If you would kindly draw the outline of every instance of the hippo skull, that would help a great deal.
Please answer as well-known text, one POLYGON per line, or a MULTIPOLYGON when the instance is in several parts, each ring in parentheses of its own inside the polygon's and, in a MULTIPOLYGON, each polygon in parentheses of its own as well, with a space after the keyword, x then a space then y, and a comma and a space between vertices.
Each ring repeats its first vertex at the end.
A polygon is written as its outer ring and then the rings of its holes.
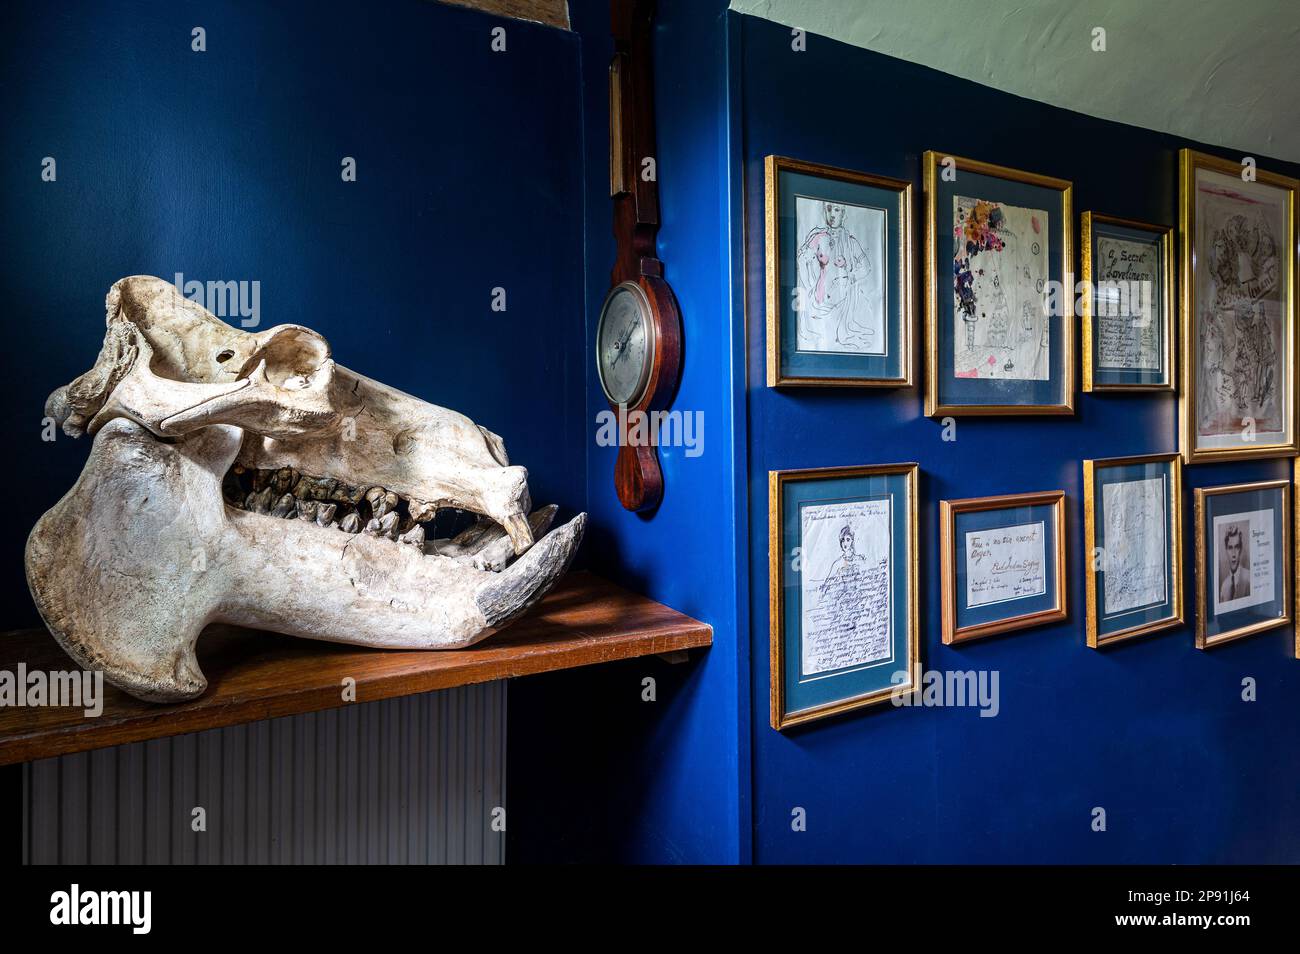
POLYGON ((107 296, 107 333, 94 368, 50 396, 46 410, 70 436, 95 435, 88 462, 73 489, 39 520, 28 539, 25 570, 37 608, 57 640, 74 659, 134 696, 151 701, 179 701, 201 695, 207 684, 194 654, 199 633, 211 622, 250 626, 307 638, 386 648, 446 649, 467 647, 499 630, 537 601, 566 570, 581 539, 585 514, 548 533, 555 507, 531 513, 525 468, 510 465, 501 439, 457 412, 437 407, 336 365, 324 337, 300 325, 283 325, 255 334, 230 327, 160 279, 138 276, 117 281, 107 296), (476 514, 475 523, 452 539, 433 539, 426 529, 444 508, 476 514))

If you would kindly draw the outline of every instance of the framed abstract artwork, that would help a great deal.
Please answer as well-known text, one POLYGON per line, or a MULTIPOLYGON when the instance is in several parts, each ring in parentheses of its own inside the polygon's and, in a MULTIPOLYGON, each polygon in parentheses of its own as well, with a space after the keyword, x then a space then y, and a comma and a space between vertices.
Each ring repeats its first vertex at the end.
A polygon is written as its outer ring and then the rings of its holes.
POLYGON ((1183 624, 1182 579, 1180 568, 1182 515, 1181 486, 1181 457, 1174 453, 1084 461, 1086 589, 1087 609, 1086 635, 1088 647, 1097 648, 1183 624))
POLYGON ((959 643, 1067 619, 1064 528, 1064 491, 1051 491, 940 502, 942 639, 945 644, 959 643))
POLYGON ((1295 210, 1300 181, 1183 148, 1180 152, 1181 303, 1183 384, 1180 400, 1181 449, 1187 463, 1243 458, 1291 456, 1299 449, 1296 426, 1296 235, 1295 210))
POLYGON ((917 464, 899 464, 769 472, 770 717, 772 727, 778 730, 912 693, 919 677, 917 523, 917 464))
POLYGON ((1074 292, 1072 285, 1072 185, 1067 181, 930 151, 923 156, 926 211, 925 246, 926 346, 927 370, 925 412, 928 416, 1005 414, 1072 414, 1074 410, 1074 292))
POLYGON ((912 183, 771 155, 765 159, 765 223, 768 386, 833 386, 908 387, 913 379, 912 183))
POLYGON ((1292 622, 1290 567, 1290 481, 1280 480, 1195 489, 1197 610, 1196 645, 1203 650, 1292 622))
POLYGON ((1149 224, 1085 211, 1081 217, 1081 283, 1083 391, 1171 391, 1175 389, 1173 329, 1174 230, 1170 227, 1149 224))

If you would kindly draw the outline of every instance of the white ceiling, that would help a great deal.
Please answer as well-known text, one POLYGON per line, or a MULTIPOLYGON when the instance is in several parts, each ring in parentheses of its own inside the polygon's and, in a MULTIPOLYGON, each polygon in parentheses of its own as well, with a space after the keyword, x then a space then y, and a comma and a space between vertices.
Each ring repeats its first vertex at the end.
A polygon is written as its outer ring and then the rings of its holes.
POLYGON ((920 64, 1014 94, 1099 117, 1166 132, 1233 149, 1300 162, 1300 0, 731 0, 731 9, 920 64), (1105 28, 1106 52, 1092 51, 1094 27, 1105 28))

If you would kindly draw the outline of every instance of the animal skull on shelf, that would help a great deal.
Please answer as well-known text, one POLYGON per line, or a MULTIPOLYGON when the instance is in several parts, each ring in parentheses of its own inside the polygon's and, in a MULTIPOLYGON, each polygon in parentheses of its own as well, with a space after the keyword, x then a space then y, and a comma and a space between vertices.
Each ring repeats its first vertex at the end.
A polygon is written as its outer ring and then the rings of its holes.
POLYGON ((398 649, 455 649, 475 644, 521 615, 564 574, 582 538, 585 513, 549 533, 555 506, 532 512, 524 467, 509 465, 502 439, 456 412, 435 406, 334 364, 326 339, 304 327, 286 324, 256 334, 234 329, 157 277, 120 279, 106 296, 107 332, 94 368, 50 396, 46 410, 70 436, 95 435, 88 462, 73 488, 36 523, 25 550, 28 583, 40 613, 59 643, 76 661, 137 698, 161 702, 193 699, 208 686, 194 653, 199 634, 208 623, 225 622, 312 639, 398 649), (426 526, 442 507, 478 514, 476 523, 453 539, 426 539, 426 526))

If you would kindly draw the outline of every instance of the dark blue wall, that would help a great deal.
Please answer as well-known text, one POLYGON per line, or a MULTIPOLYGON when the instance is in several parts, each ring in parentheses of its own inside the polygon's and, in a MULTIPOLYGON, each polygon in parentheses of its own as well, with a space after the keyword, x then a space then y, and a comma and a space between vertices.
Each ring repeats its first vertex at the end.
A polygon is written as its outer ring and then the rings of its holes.
POLYGON ((34 521, 71 485, 88 452, 87 440, 40 440, 44 396, 92 366, 104 331, 104 294, 114 280, 131 274, 261 282, 262 327, 297 321, 326 335, 340 363, 433 402, 460 410, 503 436, 513 459, 529 468, 533 500, 582 510, 586 494, 581 246, 582 236, 578 39, 567 32, 417 0, 391 0, 371 9, 345 3, 10 3, 0 15, 0 112, 5 118, 5 148, 0 158, 0 251, 5 318, 3 427, 10 446, 9 508, 0 555, 5 627, 36 621, 20 568, 23 540, 34 521), (358 181, 346 184, 339 176, 344 155, 357 159, 358 181), (492 52, 490 30, 506 25, 507 52, 492 52), (44 156, 57 159, 57 183, 39 179, 44 156), (191 52, 192 27, 206 28, 207 52, 191 52), (492 288, 506 289, 506 312, 491 311, 492 288))
POLYGON ((656 513, 641 516, 622 510, 613 489, 615 449, 595 445, 596 414, 608 408, 596 376, 592 343, 614 260, 608 160, 608 66, 611 54, 608 0, 570 0, 574 29, 581 34, 586 215, 585 264, 587 467, 589 530, 584 547, 592 568, 714 626, 713 648, 676 667, 652 658, 512 684, 510 732, 511 826, 551 832, 546 840, 511 840, 512 860, 592 859, 658 862, 732 862, 749 860, 748 686, 743 593, 735 584, 744 571, 742 334, 733 323, 731 275, 740 273, 731 222, 734 168, 729 164, 727 18, 722 0, 660 0, 654 38, 661 222, 658 247, 681 310, 686 341, 682 377, 673 408, 704 414, 703 454, 688 458, 683 447, 661 448, 666 494, 656 513), (656 701, 642 701, 643 678, 656 680, 656 701))
POLYGON ((678 408, 705 412, 704 455, 664 450, 667 498, 653 517, 626 514, 612 492, 613 449, 595 447, 596 413, 604 407, 589 348, 613 257, 608 179, 606 70, 610 53, 608 0, 575 2, 573 34, 419 0, 390 0, 379 5, 146 2, 6 5, 0 20, 0 100, 6 125, 0 230, 8 340, 3 368, 5 432, 12 442, 8 512, 0 554, 6 628, 37 621, 21 575, 22 544, 31 525, 73 482, 88 452, 88 441, 40 441, 42 404, 49 391, 91 367, 103 335, 103 296, 115 279, 135 273, 261 282, 263 325, 300 321, 327 336, 339 362, 429 400, 456 408, 503 435, 514 460, 529 467, 534 500, 592 513, 580 562, 715 625, 716 647, 679 667, 653 659, 512 683, 510 699, 510 858, 742 861, 748 853, 747 670, 736 617, 746 609, 733 582, 743 561, 743 506, 734 429, 743 346, 730 324, 727 136, 716 121, 726 103, 724 3, 665 2, 659 30, 661 113, 675 117, 660 139, 665 258, 685 316, 688 341, 678 408), (341 157, 357 158, 358 182, 340 181, 341 157), (58 160, 58 182, 40 182, 41 159, 58 160), (207 29, 207 53, 190 51, 193 26, 207 29), (641 702, 644 676, 658 679, 657 702, 641 702), (490 29, 507 30, 507 53, 492 52, 490 29), (496 285, 507 289, 507 312, 489 309, 496 285))
MULTIPOLYGON (((746 173, 751 651, 755 860, 763 862, 1300 862, 1300 740, 1295 731, 1300 674, 1290 626, 1208 652, 1197 651, 1188 626, 1100 652, 1084 646, 1081 459, 1176 450, 1176 397, 1079 396, 1073 418, 960 418, 956 443, 942 442, 940 424, 923 417, 920 390, 884 392, 809 389, 778 391, 764 387, 763 156, 772 153, 913 180, 916 196, 916 248, 922 248, 920 155, 929 148, 1073 180, 1076 212, 1088 210, 1172 225, 1177 221, 1177 151, 1183 140, 1050 107, 812 35, 805 53, 791 52, 789 28, 743 16, 737 55, 743 62, 743 133, 739 150, 746 173), (780 734, 768 728, 767 481, 769 469, 899 461, 920 463, 921 647, 926 669, 1000 671, 1001 714, 980 719, 976 709, 873 709, 780 734), (1053 489, 1067 492, 1068 622, 951 649, 940 642, 937 509, 940 499, 1053 489), (1259 702, 1241 702, 1241 680, 1257 679, 1259 702), (1090 830, 1092 808, 1107 809, 1108 831, 1090 830), (791 809, 807 809, 807 832, 791 831, 791 809)), ((1291 476, 1290 460, 1189 467, 1185 495, 1195 486, 1291 476)), ((1193 573, 1191 505, 1186 508, 1184 572, 1193 573)), ((1259 166, 1295 176, 1300 168, 1260 157, 1259 166)))

